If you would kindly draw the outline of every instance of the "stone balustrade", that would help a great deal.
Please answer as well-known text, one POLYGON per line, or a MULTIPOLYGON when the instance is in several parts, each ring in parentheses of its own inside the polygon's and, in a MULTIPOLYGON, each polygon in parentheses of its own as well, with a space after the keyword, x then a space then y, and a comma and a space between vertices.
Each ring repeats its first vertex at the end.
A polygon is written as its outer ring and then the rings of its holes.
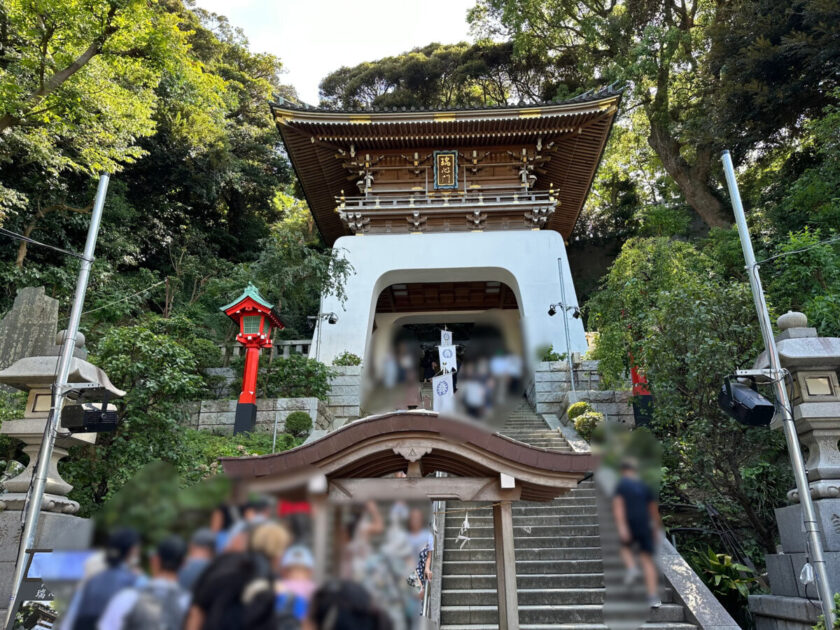
MULTIPOLYGON (((305 339, 303 340, 282 340, 274 341, 272 346, 265 354, 269 362, 279 356, 286 358, 293 354, 299 354, 308 355, 312 343, 311 339, 305 339)), ((243 356, 245 348, 236 342, 218 344, 221 353, 222 365, 227 367, 233 358, 243 356)))

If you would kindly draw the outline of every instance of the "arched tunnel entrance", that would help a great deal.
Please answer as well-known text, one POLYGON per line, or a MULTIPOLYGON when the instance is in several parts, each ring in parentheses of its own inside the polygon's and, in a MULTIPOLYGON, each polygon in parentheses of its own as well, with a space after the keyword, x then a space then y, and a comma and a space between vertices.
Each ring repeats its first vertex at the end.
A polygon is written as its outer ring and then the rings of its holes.
POLYGON ((523 339, 520 308, 515 291, 501 279, 453 282, 395 282, 384 287, 377 296, 365 372, 365 394, 362 407, 369 412, 380 412, 395 408, 412 408, 410 401, 383 396, 383 391, 402 383, 412 387, 417 381, 421 390, 417 408, 432 409, 431 380, 442 372, 438 354, 442 339, 441 331, 449 331, 457 355, 456 388, 458 378, 473 378, 486 391, 488 407, 499 397, 499 386, 507 387, 509 366, 516 364, 516 379, 521 382, 523 361, 523 339))

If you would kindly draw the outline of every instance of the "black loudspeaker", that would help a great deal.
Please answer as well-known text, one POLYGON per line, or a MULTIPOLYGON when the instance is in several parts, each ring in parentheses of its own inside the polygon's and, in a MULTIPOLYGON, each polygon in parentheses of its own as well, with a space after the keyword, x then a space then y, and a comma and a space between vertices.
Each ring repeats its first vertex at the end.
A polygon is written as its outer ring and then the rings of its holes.
POLYGON ((718 397, 718 402, 722 411, 740 423, 749 426, 768 426, 772 420, 775 413, 775 405, 759 393, 756 389, 754 381, 750 384, 734 381, 727 377, 724 382, 718 397))
POLYGON ((72 433, 88 433, 116 431, 119 421, 118 415, 114 407, 106 404, 103 411, 103 405, 98 403, 84 403, 64 406, 61 413, 61 426, 72 433))

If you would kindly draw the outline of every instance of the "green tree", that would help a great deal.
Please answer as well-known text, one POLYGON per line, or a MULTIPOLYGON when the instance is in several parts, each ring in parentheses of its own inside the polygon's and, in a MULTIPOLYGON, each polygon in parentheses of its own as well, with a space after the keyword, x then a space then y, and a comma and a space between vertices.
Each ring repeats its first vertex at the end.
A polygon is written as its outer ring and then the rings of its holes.
POLYGON ((767 290, 773 302, 781 310, 796 310, 804 312, 809 317, 809 325, 817 327, 822 336, 840 336, 840 242, 821 244, 823 234, 819 231, 806 228, 800 232, 789 234, 787 238, 776 245, 775 252, 782 257, 775 260, 762 267, 765 276, 769 276, 767 290))
POLYGON ((282 218, 271 226, 269 236, 262 241, 259 258, 251 268, 266 296, 279 305, 289 332, 309 337, 311 329, 305 317, 319 313, 321 295, 331 294, 344 301, 344 282, 354 271, 340 249, 326 248, 315 229, 312 217, 306 204, 284 193, 275 195, 274 204, 282 218))
MULTIPOLYGON (((28 191, 20 185, 39 181, 45 190, 65 172, 112 172, 143 155, 137 139, 154 134, 155 91, 165 73, 178 73, 202 82, 201 72, 187 55, 185 35, 178 27, 178 21, 163 2, 139 0, 67 0, 26 2, 10 0, 0 8, 0 152, 4 156, 5 166, 25 178, 5 182, 0 190, 0 210, 22 209, 28 200, 28 191)), ((35 200, 37 208, 32 216, 74 205, 60 199, 35 200)))
POLYGON ((627 82, 626 107, 645 113, 633 129, 655 152, 661 167, 678 186, 683 197, 709 227, 730 225, 731 221, 715 182, 719 149, 729 146, 740 159, 753 149, 763 150, 800 132, 802 119, 829 102, 831 90, 837 83, 840 49, 828 26, 840 20, 840 7, 819 0, 706 2, 699 0, 677 3, 626 2, 605 0, 581 3, 570 0, 480 0, 470 17, 477 29, 512 38, 517 54, 541 57, 553 73, 555 82, 574 86, 581 74, 592 80, 627 82))
POLYGON ((70 496, 81 503, 86 514, 114 494, 147 463, 159 460, 177 464, 181 455, 183 428, 179 422, 183 413, 179 405, 186 401, 200 398, 204 384, 199 368, 199 361, 183 339, 153 330, 158 323, 155 319, 143 324, 110 328, 96 348, 92 360, 106 372, 114 384, 127 392, 119 411, 121 423, 116 432, 101 434, 95 445, 74 448, 69 459, 62 464, 63 475, 74 487, 70 496))
POLYGON ((751 364, 762 349, 749 287, 743 282, 725 280, 717 263, 690 244, 662 237, 629 240, 616 260, 597 295, 589 301, 590 321, 601 331, 595 355, 601 361, 600 368, 608 383, 624 383, 632 360, 645 371, 655 403, 651 430, 663 445, 667 493, 681 503, 712 503, 747 537, 768 551, 774 550, 773 508, 784 503, 784 495, 790 485, 782 435, 769 429, 744 427, 721 413, 716 399, 725 375, 751 364))
POLYGON ((321 105, 335 108, 384 107, 432 107, 436 108, 498 105, 521 99, 544 100, 557 86, 547 86, 543 79, 543 69, 539 59, 522 55, 514 56, 512 43, 483 40, 471 45, 466 43, 444 45, 433 43, 398 55, 339 69, 323 79, 320 85, 321 105))

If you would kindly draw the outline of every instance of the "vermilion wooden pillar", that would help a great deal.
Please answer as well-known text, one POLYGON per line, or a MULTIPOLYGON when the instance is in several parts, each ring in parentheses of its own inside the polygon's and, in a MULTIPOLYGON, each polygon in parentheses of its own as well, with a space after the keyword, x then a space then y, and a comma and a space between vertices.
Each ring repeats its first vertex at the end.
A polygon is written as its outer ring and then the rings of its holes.
POLYGON ((253 431, 256 423, 256 395, 260 350, 271 347, 271 331, 273 327, 282 329, 284 326, 275 308, 260 295, 256 287, 249 283, 245 290, 236 300, 220 308, 240 327, 236 340, 246 348, 245 361, 241 393, 238 400, 234 422, 234 434, 253 431))

